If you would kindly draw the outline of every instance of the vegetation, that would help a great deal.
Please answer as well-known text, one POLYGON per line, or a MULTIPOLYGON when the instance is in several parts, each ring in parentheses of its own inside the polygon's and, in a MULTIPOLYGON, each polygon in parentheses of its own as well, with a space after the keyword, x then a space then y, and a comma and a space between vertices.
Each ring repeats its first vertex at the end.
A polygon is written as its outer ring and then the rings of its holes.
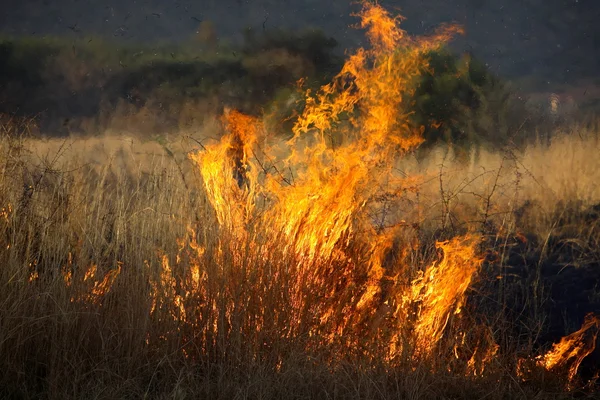
MULTIPOLYGON (((287 120, 300 112, 303 107, 296 83, 302 79, 304 90, 317 88, 341 69, 342 59, 336 52, 336 42, 318 31, 290 32, 276 30, 258 33, 247 30, 242 46, 236 46, 216 41, 209 23, 198 30, 198 37, 186 43, 149 45, 113 43, 99 38, 81 39, 73 41, 59 38, 4 38, 0 43, 0 111, 10 114, 37 116, 42 132, 52 135, 126 130, 148 136, 170 131, 200 129, 204 121, 201 116, 220 113, 226 105, 254 115, 266 112, 274 115, 273 121, 287 120)), ((406 100, 414 103, 414 124, 425 126, 425 138, 430 146, 441 140, 450 142, 468 151, 468 143, 503 145, 509 140, 521 143, 543 124, 543 120, 526 114, 524 103, 507 83, 490 73, 484 65, 467 55, 460 57, 444 49, 429 53, 430 70, 423 71, 422 80, 413 98, 406 100)), ((289 120, 282 131, 291 128, 289 120)))
MULTIPOLYGON (((330 366, 328 346, 306 351, 311 338, 301 331, 290 338, 280 335, 292 310, 283 297, 295 275, 271 275, 288 265, 267 242, 260 245, 274 253, 258 265, 251 252, 246 254, 249 270, 240 270, 234 257, 237 242, 219 235, 216 220, 195 165, 186 156, 207 138, 174 137, 162 143, 112 136, 45 140, 4 134, 0 147, 3 162, 0 177, 1 226, 0 317, 0 397, 5 398, 242 398, 480 398, 575 398, 586 392, 563 392, 564 373, 539 371, 526 380, 514 374, 514 366, 519 356, 541 354, 563 336, 579 329, 587 312, 600 309, 597 283, 600 259, 598 230, 600 193, 589 183, 597 180, 598 133, 580 131, 554 142, 551 147, 531 146, 522 153, 485 153, 471 169, 436 147, 420 163, 409 156, 399 167, 406 173, 418 173, 425 178, 407 199, 402 217, 415 228, 399 239, 398 246, 417 239, 418 246, 403 250, 414 266, 427 265, 437 258, 435 240, 459 234, 474 220, 485 237, 481 251, 488 257, 462 311, 467 321, 484 321, 502 350, 481 376, 458 376, 424 363, 417 369, 361 361, 360 352, 343 354, 335 367, 330 366), (184 296, 197 248, 211 254, 223 245, 232 252, 205 265, 210 293, 183 298, 183 309, 169 301, 176 295, 184 296), (273 325, 256 338, 252 321, 260 310, 273 312, 273 325), (230 312, 224 331, 203 323, 230 312), (190 326, 202 327, 202 336, 189 336, 190 326), (208 300, 215 309, 199 307, 208 300)), ((585 359, 578 376, 583 384, 594 375, 597 353, 585 359)), ((316 309, 324 302, 321 293, 305 298, 307 310, 316 309)), ((443 361, 453 345, 450 341, 436 350, 443 361)), ((469 359, 458 358, 453 368, 469 359)))
POLYGON ((599 386, 597 341, 600 333, 600 244, 599 129, 572 125, 570 131, 556 130, 550 142, 516 141, 524 110, 508 88, 476 61, 451 55, 442 47, 459 28, 450 25, 428 38, 405 39, 394 19, 378 5, 365 2, 360 17, 373 48, 359 50, 342 63, 332 52, 335 42, 316 32, 249 34, 239 49, 217 42, 211 24, 202 24, 193 45, 152 50, 125 48, 110 56, 103 45, 78 53, 60 41, 7 40, 2 43, 5 108, 14 111, 0 116, 0 397, 14 399, 145 398, 269 399, 514 398, 595 398, 599 386), (67 132, 100 130, 100 134, 51 138, 37 136, 34 114, 43 109, 42 132, 58 122, 67 132), (480 157, 465 157, 474 148, 480 157))
POLYGON ((468 55, 459 58, 447 51, 429 53, 429 70, 424 72, 423 77, 415 95, 415 110, 414 119, 416 124, 425 127, 425 137, 427 145, 434 145, 440 140, 450 143, 467 152, 470 146, 486 144, 498 147, 506 144, 510 135, 518 128, 509 124, 514 122, 514 115, 509 115, 512 97, 509 88, 489 71, 484 65, 468 55))
POLYGON ((73 41, 59 38, 5 38, 0 43, 0 111, 11 114, 26 115, 39 115, 41 128, 51 135, 85 131, 88 126, 95 126, 99 132, 111 127, 111 116, 120 115, 131 117, 145 109, 156 119, 152 132, 141 132, 146 134, 179 128, 180 115, 189 107, 203 107, 213 113, 219 112, 224 104, 252 113, 257 113, 270 102, 277 91, 287 87, 293 87, 298 79, 305 78, 313 85, 318 85, 339 66, 340 60, 331 52, 337 43, 316 30, 297 33, 285 32, 271 32, 258 36, 248 35, 241 49, 222 43, 206 44, 210 37, 210 27, 204 27, 203 38, 180 44, 160 44, 156 46, 114 43, 98 38, 81 39, 73 41))

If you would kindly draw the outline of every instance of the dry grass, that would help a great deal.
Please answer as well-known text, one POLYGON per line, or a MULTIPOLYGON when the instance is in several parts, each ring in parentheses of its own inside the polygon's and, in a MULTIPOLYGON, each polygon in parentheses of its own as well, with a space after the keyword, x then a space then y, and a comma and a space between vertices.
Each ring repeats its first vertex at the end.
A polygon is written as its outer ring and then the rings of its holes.
POLYGON ((413 158, 406 159, 397 167, 406 176, 421 176, 419 188, 423 222, 439 219, 460 225, 469 221, 493 222, 504 225, 516 211, 534 208, 535 212, 527 213, 531 220, 527 221, 520 219, 521 229, 527 228, 528 232, 543 237, 548 226, 555 222, 551 220, 556 211, 567 205, 577 206, 577 211, 582 211, 600 203, 600 161, 597 156, 600 145, 598 133, 582 128, 556 135, 548 147, 534 142, 522 149, 504 148, 494 152, 482 150, 467 163, 454 159, 452 150, 445 147, 435 148, 423 161, 418 162, 413 158))
MULTIPOLYGON (((583 225, 583 219, 600 201, 600 141, 596 132, 579 131, 555 138, 550 147, 537 145, 494 153, 484 152, 468 165, 454 161, 451 152, 438 148, 420 163, 409 157, 397 166, 399 173, 417 177, 390 218, 415 227, 402 242, 418 240, 421 245, 406 251, 417 266, 435 259, 434 240, 449 237, 474 226, 486 236, 483 252, 490 255, 486 269, 471 295, 473 319, 484 319, 503 351, 484 376, 473 378, 447 372, 438 365, 390 364, 364 354, 376 354, 377 348, 359 348, 342 355, 336 347, 314 347, 306 330, 288 331, 291 305, 286 293, 294 288, 293 259, 282 258, 275 243, 259 243, 270 257, 261 261, 250 256, 241 263, 246 269, 233 269, 235 252, 208 262, 205 297, 182 298, 183 308, 173 304, 175 296, 184 291, 194 254, 182 252, 180 237, 209 249, 213 248, 238 249, 245 243, 216 244, 231 239, 219 231, 197 171, 185 156, 207 138, 176 136, 149 141, 116 136, 43 140, 4 136, 0 142, 0 288, 0 398, 91 398, 330 399, 572 398, 577 392, 563 392, 561 379, 548 374, 524 383, 512 371, 519 352, 537 352, 549 316, 544 308, 550 294, 542 281, 543 260, 552 260, 551 238, 560 233, 562 241, 576 241, 582 250, 570 259, 581 268, 600 263, 600 254, 592 246, 598 239, 598 217, 583 225), (532 271, 512 272, 505 267, 517 268, 514 256, 538 258, 532 271), (92 295, 118 269, 119 273, 107 294, 92 295), (523 309, 517 321, 506 308, 518 302, 523 309), (165 281, 163 254, 170 261, 171 274, 165 281), (259 313, 268 324, 259 328, 253 324, 259 313), (90 265, 97 265, 96 275, 86 277, 90 265), (502 282, 489 278, 499 274, 505 278, 502 282), (227 322, 222 319, 225 312, 232 316, 227 322)), ((319 307, 320 294, 307 292, 306 307, 319 307)), ((532 265, 523 261, 522 270, 532 265)))

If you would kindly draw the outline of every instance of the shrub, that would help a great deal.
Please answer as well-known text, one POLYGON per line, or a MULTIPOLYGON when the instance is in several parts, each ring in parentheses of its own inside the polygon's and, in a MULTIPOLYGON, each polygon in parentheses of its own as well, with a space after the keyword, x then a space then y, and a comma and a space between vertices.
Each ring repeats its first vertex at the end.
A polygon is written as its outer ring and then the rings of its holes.
POLYGON ((424 149, 442 141, 453 145, 459 156, 465 157, 473 145, 489 144, 496 145, 505 143, 511 133, 512 126, 508 116, 513 105, 511 91, 507 85, 491 73, 487 67, 468 54, 459 57, 445 50, 428 54, 430 66, 423 74, 413 99, 413 121, 417 126, 424 126, 424 149))

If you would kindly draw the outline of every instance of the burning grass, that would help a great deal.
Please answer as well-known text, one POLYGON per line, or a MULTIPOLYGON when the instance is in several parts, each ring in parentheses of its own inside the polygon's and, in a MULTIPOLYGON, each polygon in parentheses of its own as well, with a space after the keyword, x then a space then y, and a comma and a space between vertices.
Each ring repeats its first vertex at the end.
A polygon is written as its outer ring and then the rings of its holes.
MULTIPOLYGON (((499 396, 534 396, 537 391, 555 392, 550 376, 567 383, 572 361, 589 350, 570 348, 562 364, 540 377, 541 361, 562 336, 579 330, 575 313, 552 336, 548 331, 562 311, 546 307, 562 297, 552 297, 553 263, 559 264, 562 274, 577 271, 591 280, 599 258, 594 246, 596 218, 581 226, 595 199, 590 191, 587 203, 568 208, 562 201, 576 195, 578 185, 594 177, 582 174, 597 160, 587 153, 597 151, 597 139, 571 135, 547 149, 530 147, 511 164, 503 154, 485 154, 482 161, 470 167, 435 152, 420 165, 409 156, 402 163, 404 170, 420 174, 422 181, 398 203, 395 218, 403 217, 394 234, 369 233, 395 239, 377 254, 378 241, 365 243, 346 238, 330 253, 326 247, 315 247, 316 261, 302 240, 292 248, 285 230, 274 236, 263 231, 269 220, 251 220, 241 233, 221 225, 197 169, 185 156, 197 146, 195 141, 145 142, 112 137, 61 141, 26 140, 19 146, 3 141, 3 153, 14 151, 3 166, 2 191, 3 284, 2 347, 3 388, 28 398, 44 392, 51 397, 119 396, 202 395, 209 397, 324 397, 336 393, 343 397, 393 397, 398 395, 434 398, 482 396, 496 390, 499 396), (554 174, 566 158, 589 160, 566 180, 554 174), (566 261, 567 243, 576 242, 581 250, 566 261), (460 238, 465 224, 477 227, 470 237, 460 238), (527 175, 545 164, 545 173, 527 175), (487 198, 491 211, 483 218, 487 198), (435 307, 442 302, 450 312, 435 307), (483 266, 476 261, 485 255, 483 266)), ((591 340, 592 326, 581 343, 591 340)), ((233 178, 231 191, 240 189, 233 178)))
MULTIPOLYGON (((566 151, 572 160, 586 159, 580 166, 597 175, 597 158, 581 156, 598 148, 597 135, 568 136, 547 148, 535 147, 485 155, 470 165, 455 163, 447 156, 416 161, 413 150, 421 143, 422 127, 412 126, 406 105, 428 52, 461 30, 450 26, 427 38, 409 38, 398 28, 397 21, 376 5, 365 4, 361 18, 373 47, 351 55, 339 75, 317 93, 307 93, 306 106, 287 141, 270 133, 261 120, 230 110, 222 117, 223 134, 217 139, 184 137, 160 143, 111 138, 41 142, 20 137, 5 137, 0 148, 4 154, 0 180, 0 271, 2 316, 0 320, 1 396, 20 398, 142 397, 271 398, 458 398, 555 397, 584 387, 593 392, 596 371, 584 363, 593 356, 598 328, 598 317, 572 315, 564 325, 557 324, 551 287, 555 266, 578 271, 588 279, 599 262, 597 216, 577 231, 572 230, 600 200, 597 188, 587 185, 573 161, 569 177, 554 173, 566 157, 550 157, 557 151, 566 151), (555 261, 569 244, 568 260, 555 261)), ((588 300, 581 308, 598 306, 596 286, 585 289, 588 300)))

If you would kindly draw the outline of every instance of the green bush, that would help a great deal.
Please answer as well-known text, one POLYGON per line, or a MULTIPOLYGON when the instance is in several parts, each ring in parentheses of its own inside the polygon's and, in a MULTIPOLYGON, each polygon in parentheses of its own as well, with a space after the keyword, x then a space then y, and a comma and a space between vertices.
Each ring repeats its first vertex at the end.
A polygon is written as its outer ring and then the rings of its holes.
POLYGON ((316 87, 341 67, 341 59, 332 53, 337 43, 319 31, 292 32, 288 31, 267 31, 257 35, 246 35, 246 41, 236 48, 222 42, 212 43, 209 49, 196 39, 177 44, 143 44, 110 42, 99 38, 86 38, 74 39, 55 37, 40 38, 34 37, 0 38, 0 112, 15 113, 22 115, 40 115, 41 130, 54 134, 67 133, 83 119, 95 119, 99 114, 114 113, 125 104, 129 114, 142 109, 162 121, 177 120, 178 111, 188 104, 202 101, 220 104, 216 108, 226 105, 254 115, 271 110, 286 102, 282 93, 293 89, 299 79, 306 79, 307 85, 316 87))
POLYGON ((425 143, 421 148, 427 148, 440 142, 450 143, 460 157, 466 157, 472 146, 487 145, 497 146, 507 141, 513 128, 509 116, 513 104, 510 88, 498 78, 491 73, 487 67, 467 54, 459 57, 445 50, 428 53, 429 68, 424 70, 413 99, 413 122, 418 126, 424 126, 425 143))

